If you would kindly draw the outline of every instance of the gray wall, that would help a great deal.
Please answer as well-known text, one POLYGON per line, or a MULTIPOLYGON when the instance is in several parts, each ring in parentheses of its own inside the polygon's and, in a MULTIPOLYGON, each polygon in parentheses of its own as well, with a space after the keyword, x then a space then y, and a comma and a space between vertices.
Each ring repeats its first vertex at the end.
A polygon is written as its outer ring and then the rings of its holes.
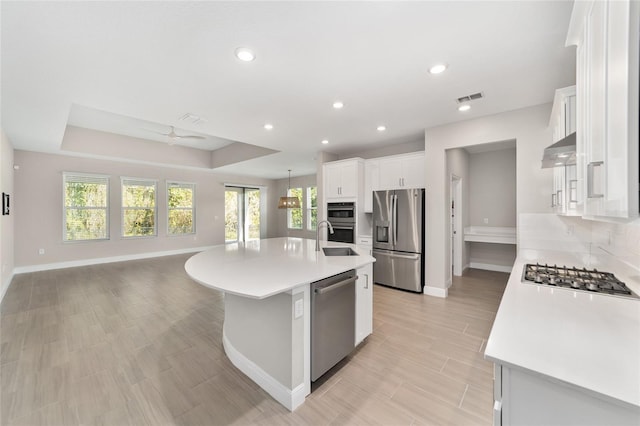
POLYGON ((470 225, 477 226, 516 227, 516 148, 471 154, 469 165, 469 177, 470 225), (484 223, 483 218, 489 219, 488 225, 484 223))
POLYGON ((1 144, 0 151, 0 182, 1 192, 10 194, 11 200, 11 208, 10 215, 6 215, 0 216, 0 255, 1 267, 0 300, 4 297, 5 292, 10 284, 13 274, 14 262, 14 226, 16 215, 15 209, 12 209, 15 205, 14 180, 14 152, 12 144, 6 136, 4 132, 0 129, 1 144))
MULTIPOLYGON (((12 215, 15 219, 15 266, 20 267, 53 263, 94 259, 178 250, 186 250, 224 243, 224 183, 261 187, 268 193, 267 200, 271 200, 276 187, 273 180, 220 174, 214 172, 66 156, 17 150, 15 154, 15 163, 21 166, 15 173, 15 203, 12 215), (111 240, 102 241, 62 243, 63 188, 62 175, 63 171, 93 173, 110 175, 110 222, 111 240), (120 176, 158 179, 158 236, 150 238, 122 239, 121 234, 121 203, 120 176), (196 234, 184 236, 166 236, 166 180, 194 182, 196 186, 196 234), (40 247, 46 251, 44 255, 37 254, 40 247)), ((266 236, 272 236, 273 229, 277 228, 276 205, 269 201, 265 207, 267 227, 266 236)))
MULTIPOLYGON (((287 229, 287 210, 276 209, 274 214, 277 221, 276 236, 281 237, 297 237, 314 239, 316 234, 315 231, 308 231, 306 219, 306 199, 303 200, 303 230, 287 229)), ((303 188, 303 196, 307 187, 316 186, 316 175, 306 175, 306 176, 291 177, 291 187, 294 188, 298 187, 303 188)), ((286 178, 275 181, 275 195, 274 199, 276 208, 279 197, 284 196, 287 192, 290 180, 286 178)))

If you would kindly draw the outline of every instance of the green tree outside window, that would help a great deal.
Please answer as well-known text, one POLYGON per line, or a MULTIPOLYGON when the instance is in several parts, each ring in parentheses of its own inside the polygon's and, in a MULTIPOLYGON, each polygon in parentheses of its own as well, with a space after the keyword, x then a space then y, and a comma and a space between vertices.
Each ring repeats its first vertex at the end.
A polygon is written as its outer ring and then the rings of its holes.
POLYGON ((156 181, 140 181, 123 179, 122 186, 122 228, 124 237, 156 236, 156 181))
POLYGON ((302 188, 290 188, 288 191, 288 197, 296 197, 299 199, 301 208, 287 209, 288 220, 287 225, 289 229, 303 229, 303 192, 302 188))

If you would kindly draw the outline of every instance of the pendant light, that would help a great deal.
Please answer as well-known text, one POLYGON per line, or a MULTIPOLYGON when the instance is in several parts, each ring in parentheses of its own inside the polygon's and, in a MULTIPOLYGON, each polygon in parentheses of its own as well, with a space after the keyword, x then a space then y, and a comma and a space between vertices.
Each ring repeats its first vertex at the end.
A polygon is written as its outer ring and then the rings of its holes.
POLYGON ((280 197, 278 205, 278 209, 300 208, 300 201, 298 197, 292 197, 288 196, 290 189, 291 169, 289 169, 289 184, 287 193, 285 197, 280 197))

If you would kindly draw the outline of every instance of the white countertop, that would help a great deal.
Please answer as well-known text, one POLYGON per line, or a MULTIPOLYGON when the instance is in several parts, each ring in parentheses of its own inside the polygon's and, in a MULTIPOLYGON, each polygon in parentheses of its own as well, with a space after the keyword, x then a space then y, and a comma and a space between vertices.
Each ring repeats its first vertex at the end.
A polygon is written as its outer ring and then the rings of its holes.
POLYGON ((503 296, 485 351, 486 358, 499 364, 526 369, 579 387, 597 396, 624 402, 640 408, 640 299, 625 298, 531 284, 522 282, 522 271, 526 263, 543 263, 592 268, 613 273, 637 294, 640 287, 640 275, 637 270, 583 254, 534 250, 522 250, 519 254, 503 296))
POLYGON ((185 264, 185 270, 190 277, 202 285, 241 296, 260 299, 291 290, 296 287, 375 262, 368 252, 355 245, 320 241, 321 247, 347 246, 358 252, 359 256, 325 256, 322 251, 315 252, 315 240, 296 238, 273 238, 241 243, 221 245, 197 254, 190 258, 185 264))

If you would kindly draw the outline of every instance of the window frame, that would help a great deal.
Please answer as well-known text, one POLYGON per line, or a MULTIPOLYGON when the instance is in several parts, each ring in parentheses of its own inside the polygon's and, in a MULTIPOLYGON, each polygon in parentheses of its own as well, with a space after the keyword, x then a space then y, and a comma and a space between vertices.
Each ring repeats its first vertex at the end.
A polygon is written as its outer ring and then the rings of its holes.
POLYGON ((316 210, 316 223, 317 221, 318 198, 317 189, 317 185, 309 186, 305 188, 306 193, 305 194, 306 201, 307 201, 305 209, 306 231, 316 231, 317 227, 317 222, 316 227, 312 227, 312 212, 316 210), (316 187, 316 206, 314 207, 312 206, 311 197, 311 189, 316 187))
POLYGON ((301 204, 300 208, 287 208, 287 230, 296 230, 300 231, 305 229, 304 218, 304 187, 294 187, 287 189, 287 196, 292 198, 291 191, 294 190, 300 190, 301 197, 300 198, 300 204, 301 204), (301 216, 302 221, 300 227, 291 227, 291 214, 293 210, 300 210, 301 216))
POLYGON ((166 180, 166 185, 166 232, 167 236, 176 237, 196 234, 196 183, 170 180, 166 180), (173 210, 178 210, 191 211, 192 215, 192 231, 184 233, 171 233, 169 225, 170 213, 173 210), (192 191, 192 202, 190 208, 182 207, 170 207, 169 200, 169 191, 172 185, 177 185, 183 188, 190 187, 192 191))
MULTIPOLYGON (((100 241, 109 241, 110 239, 110 175, 97 174, 77 172, 63 172, 62 205, 62 219, 63 223, 62 230, 62 239, 63 243, 76 243, 100 241), (68 209, 66 203, 66 185, 68 181, 68 177, 86 178, 89 179, 104 180, 106 187, 106 205, 103 207, 82 207, 79 209, 105 210, 106 229, 104 238, 76 239, 67 239, 67 211, 68 209)), ((78 209, 77 207, 73 207, 71 208, 78 209)))
POLYGON ((121 177, 121 182, 120 186, 121 190, 120 198, 121 204, 121 212, 120 216, 121 220, 121 231, 120 235, 122 239, 135 239, 154 238, 158 236, 158 180, 154 179, 129 177, 121 177), (125 192, 124 190, 125 182, 128 182, 144 184, 144 183, 153 184, 154 188, 154 205, 153 209, 154 217, 154 233, 151 235, 137 235, 125 236, 125 210, 149 210, 149 208, 141 207, 131 207, 125 206, 124 197, 125 192))

